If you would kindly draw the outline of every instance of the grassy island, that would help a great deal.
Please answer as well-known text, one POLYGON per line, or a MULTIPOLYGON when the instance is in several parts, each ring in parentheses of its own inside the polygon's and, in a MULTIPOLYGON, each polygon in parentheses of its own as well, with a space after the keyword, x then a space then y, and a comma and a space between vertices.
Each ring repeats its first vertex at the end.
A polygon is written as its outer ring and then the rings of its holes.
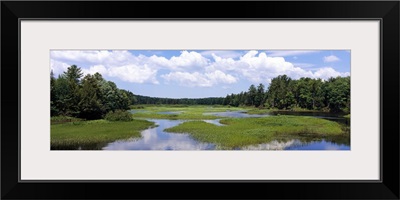
POLYGON ((179 133, 188 133, 198 141, 217 144, 221 148, 228 149, 256 144, 266 143, 283 137, 287 138, 292 137, 318 137, 322 138, 332 136, 339 136, 345 134, 341 125, 335 122, 317 118, 297 116, 285 116, 274 116, 259 118, 237 118, 223 119, 219 122, 225 126, 218 126, 201 121, 190 121, 174 127, 164 130, 168 132, 179 133))

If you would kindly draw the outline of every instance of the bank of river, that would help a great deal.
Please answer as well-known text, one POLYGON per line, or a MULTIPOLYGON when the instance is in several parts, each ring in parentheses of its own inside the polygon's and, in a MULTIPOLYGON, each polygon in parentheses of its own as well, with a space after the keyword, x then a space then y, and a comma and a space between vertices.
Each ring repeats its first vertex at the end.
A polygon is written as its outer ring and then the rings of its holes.
MULTIPOLYGON (((192 120, 149 119, 146 120, 153 122, 158 126, 149 128, 141 132, 142 137, 129 140, 120 140, 109 143, 102 150, 212 150, 219 149, 218 146, 212 143, 200 142, 194 139, 190 134, 184 133, 177 133, 167 132, 164 130, 180 125, 185 122, 192 121, 192 120)), ((233 148, 233 150, 350 150, 350 137, 339 137, 339 140, 335 137, 330 137, 326 139, 313 136, 313 137, 304 136, 299 138, 282 138, 265 143, 254 145, 250 145, 242 147, 233 148)), ((299 115, 312 116, 318 118, 322 118, 340 123, 345 126, 351 125, 348 119, 327 113, 317 113, 313 112, 308 113, 284 112, 285 113, 276 112, 265 114, 261 114, 253 115, 245 113, 245 111, 230 111, 226 112, 203 113, 205 115, 212 115, 221 117, 244 118, 259 118, 277 115, 299 115)), ((226 125, 219 122, 222 119, 215 119, 213 120, 201 120, 217 127, 226 125)), ((175 112, 164 112, 164 114, 180 114, 175 112)))

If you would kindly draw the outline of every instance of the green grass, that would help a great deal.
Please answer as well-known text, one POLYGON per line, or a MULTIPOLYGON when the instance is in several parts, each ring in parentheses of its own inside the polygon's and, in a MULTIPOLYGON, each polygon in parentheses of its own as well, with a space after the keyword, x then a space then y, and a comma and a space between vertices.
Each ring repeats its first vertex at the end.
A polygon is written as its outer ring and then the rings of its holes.
POLYGON ((193 138, 202 142, 213 143, 217 145, 219 149, 231 149, 251 145, 265 143, 278 139, 286 139, 295 137, 324 138, 345 136, 342 126, 338 123, 322 119, 310 117, 290 116, 275 116, 260 118, 233 118, 220 120, 220 123, 225 124, 225 126, 218 126, 201 121, 190 121, 165 130, 166 132, 183 133, 189 133, 193 138))
MULTIPOLYGON (((193 120, 165 130, 176 133, 189 133, 195 139, 199 141, 217 144, 219 149, 230 149, 263 143, 267 143, 273 140, 288 140, 292 139, 309 140, 330 139, 349 145, 349 130, 346 131, 346 127, 335 122, 312 117, 294 116, 286 116, 284 115, 259 118, 233 118, 210 115, 204 115, 204 113, 210 113, 232 111, 243 111, 249 114, 264 114, 277 111, 273 109, 261 109, 250 107, 210 106, 194 105, 190 106, 186 105, 136 105, 132 111, 140 111, 131 115, 135 120, 127 122, 118 121, 112 122, 105 120, 82 121, 81 119, 61 116, 51 118, 51 149, 100 149, 110 142, 120 140, 131 138, 141 138, 140 132, 148 127, 155 126, 153 122, 146 121, 142 119, 168 119, 173 120, 177 119, 188 120, 193 120), (222 119, 220 122, 226 126, 218 126, 201 121, 207 119, 218 119, 222 119), (161 114, 158 112, 179 112, 175 114, 161 114)), ((345 116, 350 118, 350 114, 345 116)))
POLYGON ((132 109, 136 110, 141 111, 133 114, 132 115, 133 118, 141 118, 164 119, 169 119, 173 120, 180 119, 194 120, 207 119, 212 119, 223 118, 211 115, 203 115, 203 113, 215 112, 238 111, 245 111, 245 109, 236 107, 222 106, 208 106, 196 105, 192 106, 178 105, 173 106, 169 105, 165 106, 161 105, 146 105, 141 109, 132 109), (176 114, 161 114, 158 112, 180 112, 176 114))
POLYGON ((249 110, 245 113, 250 114, 266 114, 270 113, 274 111, 278 111, 278 109, 265 109, 253 108, 249 110))
POLYGON ((77 122, 84 121, 83 119, 77 118, 66 116, 52 116, 50 122, 51 120, 51 124, 59 124, 73 122, 77 122))
POLYGON ((133 111, 140 111, 131 115, 135 118, 142 118, 165 119, 169 119, 174 120, 178 119, 195 120, 206 119, 210 119, 225 118, 211 115, 203 115, 203 113, 214 112, 239 111, 243 111, 249 114, 266 114, 271 113, 275 111, 302 112, 323 112, 323 111, 303 109, 301 108, 294 108, 291 110, 280 110, 275 108, 271 109, 261 108, 256 108, 249 106, 243 106, 237 107, 217 105, 212 106, 200 105, 136 105, 131 107, 133 111), (181 112, 177 114, 161 114, 158 112, 167 112, 165 111, 174 112, 181 112))
POLYGON ((303 108, 296 107, 291 109, 286 110, 282 109, 281 110, 276 108, 268 108, 270 109, 264 108, 252 108, 247 111, 248 114, 266 114, 271 113, 276 111, 283 112, 327 112, 329 111, 317 110, 311 110, 303 108))
POLYGON ((350 118, 350 114, 348 114, 346 115, 342 116, 345 118, 350 118))
POLYGON ((149 127, 154 126, 153 122, 142 120, 134 120, 127 122, 112 122, 104 120, 92 120, 94 121, 75 122, 53 125, 51 125, 51 149, 57 150, 82 149, 101 149, 105 145, 110 142, 118 140, 133 138, 140 138, 141 136, 140 132, 145 129, 149 127))

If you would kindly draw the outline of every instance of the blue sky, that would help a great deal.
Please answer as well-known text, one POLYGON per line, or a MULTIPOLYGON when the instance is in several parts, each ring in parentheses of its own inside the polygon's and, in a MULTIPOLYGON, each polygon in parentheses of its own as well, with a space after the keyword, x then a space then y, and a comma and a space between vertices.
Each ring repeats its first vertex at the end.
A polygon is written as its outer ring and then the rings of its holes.
POLYGON ((350 75, 350 61, 351 53, 347 50, 129 50, 115 50, 111 51, 103 50, 96 51, 90 50, 51 50, 50 55, 50 67, 53 73, 57 76, 74 64, 81 68, 84 74, 93 74, 97 72, 101 73, 105 79, 115 82, 119 88, 125 89, 139 95, 158 97, 181 98, 224 97, 228 94, 246 91, 250 85, 262 83, 268 87, 272 78, 285 74, 294 79, 298 79, 302 77, 320 78, 325 80, 331 77, 350 75))

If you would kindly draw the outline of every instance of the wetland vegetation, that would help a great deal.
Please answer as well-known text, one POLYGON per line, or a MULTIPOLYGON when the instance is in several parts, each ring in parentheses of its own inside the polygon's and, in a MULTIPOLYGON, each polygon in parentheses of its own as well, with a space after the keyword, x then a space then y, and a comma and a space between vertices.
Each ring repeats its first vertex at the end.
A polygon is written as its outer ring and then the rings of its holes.
POLYGON ((225 97, 216 97, 192 99, 188 98, 179 99, 150 97, 136 95, 129 91, 117 88, 116 84, 103 78, 99 73, 83 75, 81 69, 74 65, 56 79, 51 73, 51 140, 50 145, 52 150, 110 150, 114 149, 123 150, 192 150, 219 149, 223 150, 242 149, 326 149, 327 144, 332 149, 350 149, 350 77, 341 77, 331 78, 326 81, 320 79, 302 78, 294 80, 285 75, 273 78, 267 90, 262 83, 257 86, 251 85, 248 90, 237 94, 229 94, 225 97))
POLYGON ((202 121, 193 121, 185 122, 177 126, 166 129, 167 132, 180 133, 188 133, 195 139, 205 143, 211 143, 215 144, 222 149, 232 149, 245 147, 251 145, 266 143, 276 140, 284 135, 288 138, 309 137, 318 137, 323 138, 329 136, 346 136, 340 124, 327 120, 310 117, 286 116, 282 115, 280 116, 275 116, 255 118, 232 118, 220 120, 220 123, 226 126, 218 126, 202 121))
POLYGON ((64 124, 51 125, 51 150, 72 150, 76 149, 89 150, 95 150, 100 149, 108 143, 118 140, 126 139, 139 138, 141 137, 141 131, 154 126, 154 123, 146 120, 134 120, 126 122, 124 121, 113 122, 100 119, 101 120, 96 120, 62 123, 64 124))

